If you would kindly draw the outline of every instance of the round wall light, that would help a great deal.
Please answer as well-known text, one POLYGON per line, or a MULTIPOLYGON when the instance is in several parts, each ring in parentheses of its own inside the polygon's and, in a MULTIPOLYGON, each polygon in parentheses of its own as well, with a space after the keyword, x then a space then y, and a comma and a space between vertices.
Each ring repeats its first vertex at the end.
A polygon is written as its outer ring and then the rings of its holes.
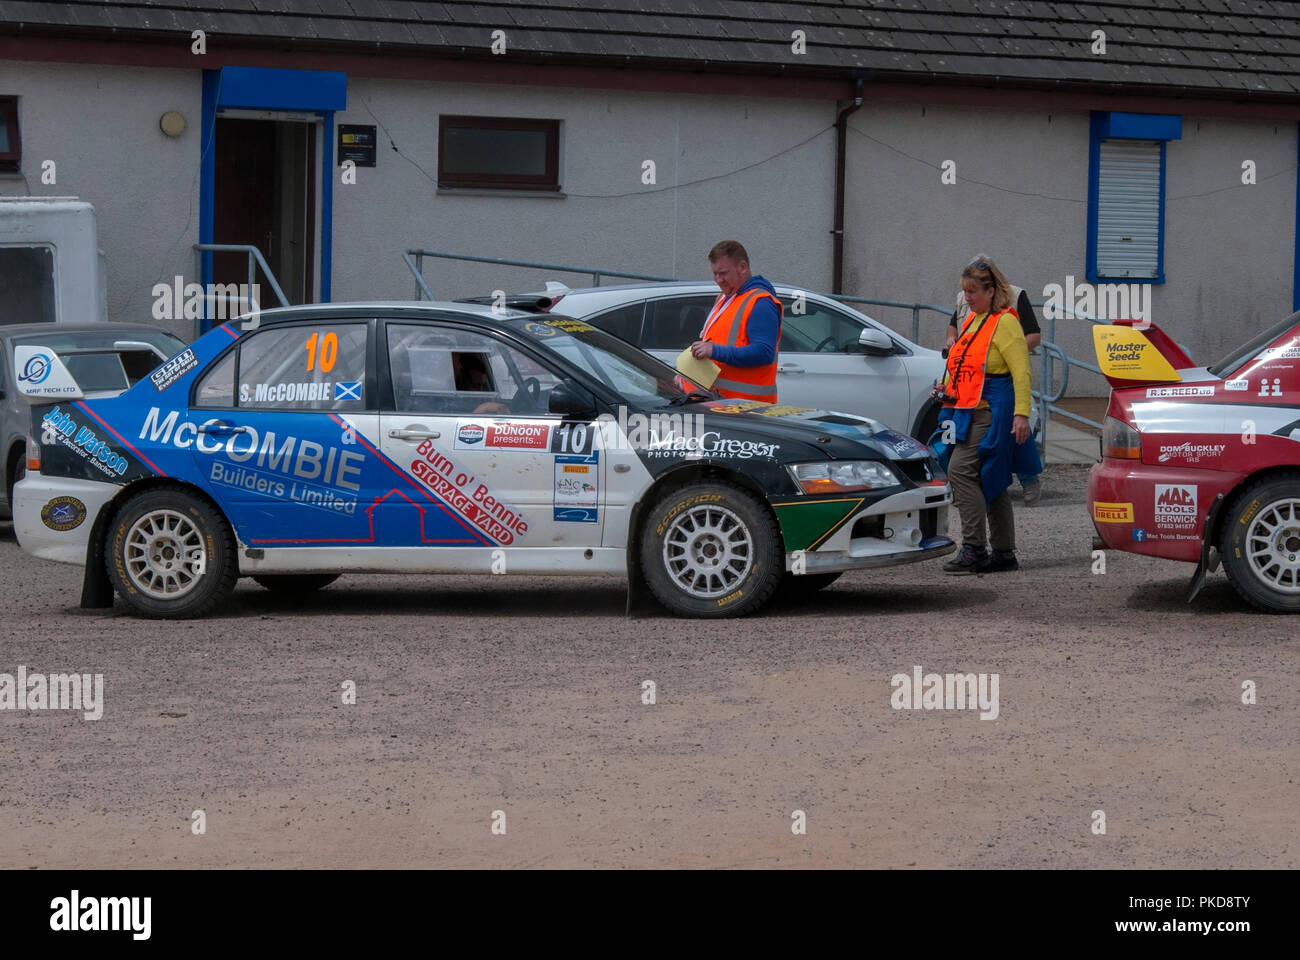
POLYGON ((167 111, 160 117, 159 126, 163 133, 170 137, 178 137, 185 130, 186 122, 182 114, 176 111, 167 111))

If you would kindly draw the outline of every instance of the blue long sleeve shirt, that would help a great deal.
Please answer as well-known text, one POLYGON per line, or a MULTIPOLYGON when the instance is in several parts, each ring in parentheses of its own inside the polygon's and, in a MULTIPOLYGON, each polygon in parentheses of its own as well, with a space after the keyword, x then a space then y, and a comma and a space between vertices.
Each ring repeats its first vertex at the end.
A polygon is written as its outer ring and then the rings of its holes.
MULTIPOLYGON (((781 313, 775 303, 764 298, 756 304, 751 312, 747 326, 748 345, 733 347, 714 344, 711 357, 716 361, 742 367, 758 366, 772 363, 777 355, 781 313)), ((760 288, 775 296, 774 287, 762 276, 755 275, 736 292, 738 298, 751 289, 760 288)))

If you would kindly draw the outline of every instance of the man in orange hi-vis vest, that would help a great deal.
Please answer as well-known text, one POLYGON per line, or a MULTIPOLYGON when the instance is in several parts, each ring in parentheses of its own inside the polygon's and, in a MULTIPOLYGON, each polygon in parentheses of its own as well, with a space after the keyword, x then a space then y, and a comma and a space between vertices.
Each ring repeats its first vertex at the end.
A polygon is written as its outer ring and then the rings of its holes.
POLYGON ((722 397, 777 403, 777 358, 783 308, 771 284, 761 276, 751 275, 748 255, 744 247, 735 240, 718 242, 709 252, 712 273, 721 293, 706 320, 699 339, 690 348, 694 357, 710 359, 721 368, 713 386, 722 397))

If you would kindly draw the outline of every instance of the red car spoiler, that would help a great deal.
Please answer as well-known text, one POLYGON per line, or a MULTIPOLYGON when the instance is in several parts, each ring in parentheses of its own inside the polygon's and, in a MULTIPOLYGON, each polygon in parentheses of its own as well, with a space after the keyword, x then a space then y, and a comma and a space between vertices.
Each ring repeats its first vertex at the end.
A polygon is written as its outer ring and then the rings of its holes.
POLYGON ((1193 361, 1168 335, 1155 324, 1143 324, 1131 319, 1115 320, 1112 325, 1100 325, 1093 328, 1098 364, 1112 388, 1132 387, 1150 383, 1178 382, 1181 378, 1177 371, 1195 366, 1193 361), (1130 331, 1117 331, 1115 327, 1128 327, 1130 331))

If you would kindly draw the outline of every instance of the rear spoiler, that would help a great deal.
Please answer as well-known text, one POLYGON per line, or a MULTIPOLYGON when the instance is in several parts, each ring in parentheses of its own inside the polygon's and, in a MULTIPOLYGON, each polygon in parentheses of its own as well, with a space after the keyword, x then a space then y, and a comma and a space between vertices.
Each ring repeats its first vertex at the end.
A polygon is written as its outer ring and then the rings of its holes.
POLYGON ((1150 384, 1179 382, 1182 378, 1178 370, 1193 367, 1193 361, 1170 337, 1155 324, 1147 324, 1129 319, 1115 321, 1109 325, 1093 326, 1094 347, 1099 368, 1111 386, 1117 388, 1150 384))

